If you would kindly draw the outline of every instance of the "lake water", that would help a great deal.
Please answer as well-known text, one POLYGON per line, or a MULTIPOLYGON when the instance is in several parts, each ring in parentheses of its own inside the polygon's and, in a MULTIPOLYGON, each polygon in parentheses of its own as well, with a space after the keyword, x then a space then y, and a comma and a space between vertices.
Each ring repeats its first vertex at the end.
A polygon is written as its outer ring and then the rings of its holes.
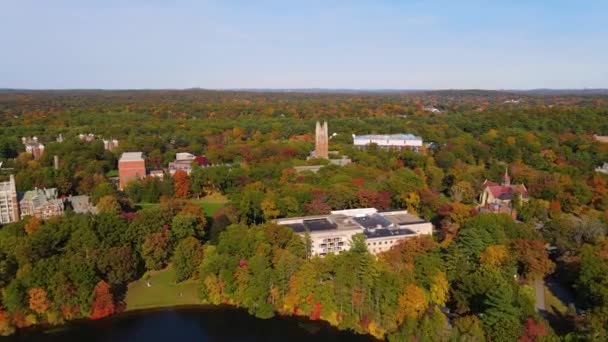
POLYGON ((8 339, 14 341, 82 341, 86 342, 157 341, 226 341, 230 342, 285 341, 289 342, 302 341, 327 341, 338 342, 343 341, 366 342, 375 341, 370 337, 339 330, 322 321, 309 321, 303 318, 287 317, 276 317, 268 320, 258 319, 239 309, 223 307, 187 307, 122 313, 106 319, 91 321, 86 320, 68 323, 67 325, 50 329, 28 329, 20 331, 8 339))

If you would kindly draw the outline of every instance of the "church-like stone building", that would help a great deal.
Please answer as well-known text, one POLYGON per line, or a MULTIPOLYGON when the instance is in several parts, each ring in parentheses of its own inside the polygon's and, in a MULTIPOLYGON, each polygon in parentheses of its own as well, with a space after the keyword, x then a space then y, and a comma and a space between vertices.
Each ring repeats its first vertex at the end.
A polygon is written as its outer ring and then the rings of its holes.
POLYGON ((522 201, 527 201, 529 197, 527 188, 522 184, 512 185, 507 168, 503 177, 502 183, 498 184, 491 181, 485 180, 483 184, 483 189, 480 198, 480 208, 482 211, 486 211, 498 213, 512 213, 514 209, 512 203, 513 199, 519 196, 522 201))

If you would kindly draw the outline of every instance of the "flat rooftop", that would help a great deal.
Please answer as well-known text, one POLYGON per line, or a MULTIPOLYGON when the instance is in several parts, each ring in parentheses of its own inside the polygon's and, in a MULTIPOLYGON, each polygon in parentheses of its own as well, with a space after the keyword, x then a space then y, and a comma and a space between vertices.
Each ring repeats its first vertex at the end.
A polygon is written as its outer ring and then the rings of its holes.
POLYGON ((376 213, 376 214, 352 218, 363 227, 367 229, 385 228, 389 227, 392 223, 381 215, 376 213))
POLYGON ((383 217, 392 223, 401 226, 405 225, 409 225, 423 223, 428 222, 423 219, 414 215, 409 214, 404 211, 399 211, 395 212, 386 212, 382 213, 383 217))
POLYGON ((354 140, 422 140, 422 138, 418 136, 416 136, 412 134, 387 134, 385 135, 357 135, 353 136, 354 140))
POLYGON ((406 226, 415 224, 428 223, 424 219, 408 214, 406 210, 385 212, 378 212, 373 208, 358 208, 353 209, 333 211, 332 214, 301 217, 287 218, 279 219, 275 221, 277 224, 287 226, 293 229, 296 233, 329 231, 334 230, 358 230, 365 234, 368 238, 389 236, 396 235, 408 235, 417 234, 414 229, 410 229, 406 226))
POLYGON ((143 152, 124 152, 121 156, 120 161, 130 161, 143 160, 143 152))
POLYGON ((397 229, 393 229, 383 228, 381 229, 365 230, 364 234, 368 239, 388 237, 391 236, 397 236, 416 235, 417 233, 409 229, 403 228, 397 229))

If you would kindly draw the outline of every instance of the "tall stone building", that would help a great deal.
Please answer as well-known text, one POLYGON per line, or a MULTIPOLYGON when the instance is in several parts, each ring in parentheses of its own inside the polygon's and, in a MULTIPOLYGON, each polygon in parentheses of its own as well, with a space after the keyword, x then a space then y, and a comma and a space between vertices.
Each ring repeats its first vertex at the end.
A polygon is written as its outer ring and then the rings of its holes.
POLYGON ((39 142, 37 137, 35 136, 33 137, 22 137, 22 142, 25 146, 26 152, 30 154, 36 159, 40 158, 44 151, 45 147, 42 143, 39 142))
POLYGON ((46 220, 47 219, 54 216, 62 215, 64 210, 63 200, 59 199, 56 188, 45 189, 37 189, 25 192, 20 202, 21 218, 28 216, 31 216, 46 220))
POLYGON ((4 182, 0 182, 0 224, 5 224, 17 221, 19 220, 19 204, 17 196, 15 181, 14 177, 15 176, 11 175, 9 181, 4 182))
POLYGON ((327 159, 329 158, 328 149, 328 140, 329 138, 327 121, 322 124, 318 122, 316 123, 315 138, 315 145, 314 158, 322 158, 327 159))

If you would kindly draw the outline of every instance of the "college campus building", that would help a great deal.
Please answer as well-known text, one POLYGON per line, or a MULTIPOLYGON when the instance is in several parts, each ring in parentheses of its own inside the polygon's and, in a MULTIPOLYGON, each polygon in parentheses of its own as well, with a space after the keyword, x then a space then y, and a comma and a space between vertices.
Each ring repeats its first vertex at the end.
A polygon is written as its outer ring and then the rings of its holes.
MULTIPOLYGON (((325 159, 329 160, 329 163, 333 165, 344 166, 349 164, 353 161, 346 156, 339 156, 339 151, 329 151, 329 142, 328 123, 323 121, 323 124, 316 122, 315 133, 315 148, 307 158, 307 160, 314 159, 325 159), (330 154, 333 158, 330 158, 330 154)), ((309 171, 317 173, 324 165, 308 165, 306 166, 298 166, 293 168, 298 172, 309 171)))
POLYGON ((390 149, 394 149, 398 150, 409 149, 417 151, 423 146, 423 138, 410 134, 375 135, 365 135, 357 136, 353 134, 353 142, 354 146, 360 149, 366 149, 369 145, 374 144, 383 149, 389 150, 390 149))
POLYGON ((36 217, 42 219, 47 219, 54 216, 62 215, 64 210, 64 204, 62 200, 57 198, 57 188, 41 189, 35 188, 37 189, 25 192, 19 204, 21 213, 21 218, 28 216, 36 217))
POLYGON ((529 198, 528 191, 524 184, 512 185, 510 177, 508 173, 508 169, 506 169, 503 178, 502 183, 500 184, 485 180, 483 184, 483 189, 480 198, 480 208, 483 211, 487 211, 495 213, 506 213, 510 214, 513 213, 512 200, 518 195, 522 201, 527 201, 529 198))
POLYGON ((13 175, 10 175, 9 181, 4 182, 0 182, 0 224, 5 224, 18 221, 20 219, 19 212, 19 205, 16 188, 15 180, 13 175))
POLYGON ((118 162, 119 176, 119 189, 123 190, 126 185, 131 181, 137 179, 143 179, 146 175, 146 171, 145 162, 142 152, 124 152, 118 162))
POLYGON ((315 134, 315 149, 313 153, 311 153, 311 158, 318 158, 329 159, 329 154, 328 147, 329 141, 328 126, 327 122, 323 122, 323 125, 316 121, 315 134))
POLYGON ((406 210, 383 212, 379 212, 374 208, 353 209, 333 211, 328 215, 322 215, 279 219, 274 222, 278 224, 290 227, 294 232, 302 236, 308 233, 311 240, 311 248, 310 255, 324 256, 330 253, 340 253, 351 248, 352 237, 356 234, 363 234, 366 239, 368 250, 374 255, 388 250, 403 240, 420 235, 432 235, 432 224, 416 216, 408 214, 406 210))
POLYGON ((42 155, 44 151, 45 147, 42 143, 39 142, 37 136, 32 136, 34 137, 22 137, 22 142, 25 147, 26 152, 30 154, 36 159, 40 158, 42 155))
POLYGON ((119 143, 117 139, 109 138, 111 139, 103 139, 104 149, 109 151, 113 151, 114 149, 118 147, 118 143, 119 143))
POLYGON ((192 170, 192 164, 195 163, 203 167, 208 165, 208 159, 204 156, 196 156, 193 154, 186 152, 176 153, 175 161, 169 163, 168 168, 170 174, 174 175, 176 171, 181 170, 185 171, 189 175, 192 170))

